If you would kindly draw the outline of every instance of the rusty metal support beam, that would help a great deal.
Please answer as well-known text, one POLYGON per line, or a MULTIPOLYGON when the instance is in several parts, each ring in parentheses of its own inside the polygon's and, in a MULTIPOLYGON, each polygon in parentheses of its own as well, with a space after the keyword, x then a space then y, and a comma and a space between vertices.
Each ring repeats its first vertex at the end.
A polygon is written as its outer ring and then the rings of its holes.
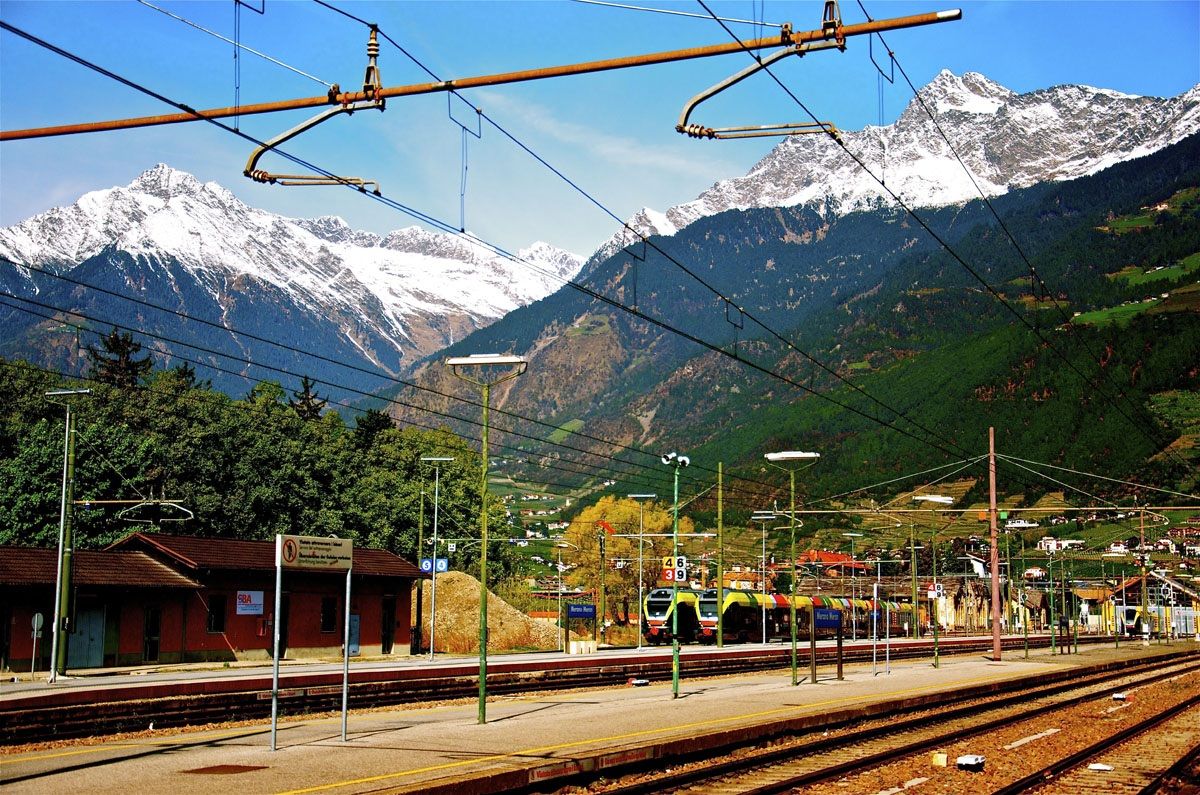
POLYGON ((842 26, 835 31, 827 29, 793 32, 786 28, 777 36, 647 54, 436 82, 384 88, 378 92, 348 92, 272 102, 202 110, 191 112, 28 129, 0 131, 0 141, 18 140, 118 130, 269 113, 367 101, 483 87, 660 64, 833 39, 837 36, 858 36, 961 19, 961 10, 949 10, 842 26))

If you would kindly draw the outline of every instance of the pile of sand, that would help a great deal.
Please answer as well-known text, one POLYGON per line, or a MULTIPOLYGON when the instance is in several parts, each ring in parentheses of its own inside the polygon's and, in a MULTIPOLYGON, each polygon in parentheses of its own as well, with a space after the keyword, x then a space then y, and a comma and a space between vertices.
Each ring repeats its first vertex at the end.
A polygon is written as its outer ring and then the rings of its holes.
MULTIPOLYGON (((436 641, 438 652, 459 653, 477 652, 479 631, 479 581, 465 572, 453 571, 437 576, 436 641)), ((489 591, 488 596, 488 651, 500 651, 522 649, 558 649, 558 630, 551 624, 534 620, 489 591)), ((429 641, 429 617, 431 609, 431 583, 427 580, 421 583, 422 615, 421 639, 423 648, 427 648, 429 641)))

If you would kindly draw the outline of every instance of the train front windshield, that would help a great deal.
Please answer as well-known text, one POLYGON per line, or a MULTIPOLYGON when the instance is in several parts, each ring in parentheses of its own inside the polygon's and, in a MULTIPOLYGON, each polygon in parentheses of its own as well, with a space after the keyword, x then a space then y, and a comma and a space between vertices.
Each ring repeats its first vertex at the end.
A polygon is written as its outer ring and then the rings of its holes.
POLYGON ((718 611, 717 608, 717 600, 715 596, 709 597, 702 597, 698 603, 700 619, 716 619, 718 611))
POLYGON ((648 618, 662 619, 666 617, 669 608, 671 604, 671 597, 670 592, 667 592, 665 597, 655 594, 651 594, 646 601, 646 610, 648 618))

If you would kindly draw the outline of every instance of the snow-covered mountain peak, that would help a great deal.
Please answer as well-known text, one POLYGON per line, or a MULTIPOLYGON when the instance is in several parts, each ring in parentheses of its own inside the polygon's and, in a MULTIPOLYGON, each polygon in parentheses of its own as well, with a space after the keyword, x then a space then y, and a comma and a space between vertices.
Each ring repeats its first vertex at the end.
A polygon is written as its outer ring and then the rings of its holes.
MULTIPOLYGON (((845 214, 892 201, 875 177, 879 177, 911 207, 943 206, 978 198, 980 190, 989 197, 1045 181, 1062 181, 1092 174, 1118 162, 1148 155, 1200 131, 1200 85, 1174 98, 1137 97, 1112 90, 1075 85, 1059 86, 1018 94, 976 72, 958 76, 945 69, 919 92, 893 124, 841 132, 845 148, 870 169, 869 174, 827 136, 812 135, 787 137, 742 177, 719 181, 695 199, 662 212, 644 208, 629 219, 626 225, 646 234, 671 235, 695 221, 731 209, 808 205, 823 213, 845 214)), ((628 231, 621 229, 589 258, 589 264, 603 261, 632 240, 628 231)))
POLYGON ((174 169, 164 163, 160 163, 140 175, 127 186, 128 190, 153 196, 167 201, 175 196, 194 195, 204 188, 202 183, 189 173, 174 169))
MULTIPOLYGON (((145 281, 133 272, 143 269, 166 275, 175 285, 172 295, 206 295, 213 306, 223 307, 250 300, 277 305, 282 316, 315 318, 314 322, 332 324, 373 362, 417 359, 527 303, 543 298, 579 270, 582 258, 540 242, 529 249, 528 263, 515 262, 465 238, 412 226, 380 236, 353 228, 335 215, 293 220, 248 206, 216 183, 202 183, 190 174, 159 163, 126 186, 89 192, 71 206, 56 208, 0 231, 0 254, 18 263, 62 274, 86 262, 121 274, 132 284, 145 281)), ((25 294, 38 293, 46 278, 18 268, 11 286, 25 294)))
MULTIPOLYGON (((944 68, 931 82, 920 91, 922 99, 939 114, 955 111, 985 115, 992 115, 1006 102, 1016 95, 1010 90, 976 72, 966 72, 960 78, 944 68)), ((915 98, 909 107, 924 113, 915 98)))

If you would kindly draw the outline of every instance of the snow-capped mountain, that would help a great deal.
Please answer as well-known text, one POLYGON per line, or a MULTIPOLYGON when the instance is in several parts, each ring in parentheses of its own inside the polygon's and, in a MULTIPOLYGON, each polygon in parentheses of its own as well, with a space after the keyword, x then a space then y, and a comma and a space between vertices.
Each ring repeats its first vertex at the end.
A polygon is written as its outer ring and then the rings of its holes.
MULTIPOLYGON (((1171 99, 1135 96, 1087 86, 1067 85, 1018 94, 975 72, 957 76, 945 69, 914 98, 894 124, 841 134, 847 148, 912 207, 944 206, 978 198, 980 189, 989 197, 1044 181, 1061 181, 1092 174, 1114 164, 1153 153, 1200 130, 1200 86, 1171 99), (955 150, 974 177, 974 183, 955 158, 955 150)), ((628 220, 629 226, 645 234, 671 235, 698 219, 731 209, 815 205, 824 213, 841 214, 892 202, 882 188, 835 142, 823 134, 785 138, 745 176, 716 183, 696 199, 663 212, 645 208, 628 220)), ((627 231, 608 240, 588 262, 600 262, 634 238, 627 231)))
POLYGON ((313 328, 324 327, 329 338, 312 344, 328 351, 346 346, 367 363, 393 372, 516 309, 553 292, 580 269, 582 258, 540 242, 518 253, 523 262, 515 262, 469 240, 412 227, 381 236, 351 229, 341 218, 289 219, 246 205, 221 186, 160 164, 125 186, 90 192, 70 206, 53 209, 0 232, 0 255, 26 268, 6 267, 0 281, 8 291, 28 297, 55 288, 55 279, 35 269, 61 274, 85 269, 153 302, 246 331, 226 317, 233 305, 250 303, 275 315, 277 328, 302 317, 313 328), (164 283, 165 291, 150 291, 142 286, 149 272, 164 283))

